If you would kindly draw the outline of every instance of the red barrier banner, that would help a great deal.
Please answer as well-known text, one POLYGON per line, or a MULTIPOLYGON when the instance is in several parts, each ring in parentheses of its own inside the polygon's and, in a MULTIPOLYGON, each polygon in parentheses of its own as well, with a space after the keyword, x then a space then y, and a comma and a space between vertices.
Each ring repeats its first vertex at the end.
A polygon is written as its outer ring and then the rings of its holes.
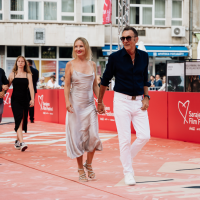
POLYGON ((179 140, 183 141, 200 143, 200 106, 199 101, 200 97, 200 93, 186 93, 182 92, 178 93, 172 92, 168 92, 168 138, 171 139, 179 140))
MULTIPOLYGON (((106 91, 104 97, 103 101, 105 106, 105 111, 107 112, 103 115, 98 115, 99 127, 99 129, 103 130, 116 131, 117 131, 114 117, 113 108, 113 102, 114 92, 112 91, 106 91)), ((95 96, 95 100, 96 106, 97 108, 97 99, 95 96)))
POLYGON ((4 109, 2 117, 13 117, 13 115, 11 107, 11 97, 13 90, 14 89, 9 89, 5 95, 3 101, 4 99, 4 109))
POLYGON ((35 98, 35 121, 42 121, 49 122, 58 123, 59 109, 59 90, 52 89, 54 90, 48 89, 50 90, 38 90, 38 91, 35 98))
POLYGON ((66 109, 65 98, 64 93, 64 89, 60 89, 59 92, 59 124, 65 124, 66 116, 66 111, 67 113, 66 109))
POLYGON ((168 93, 167 92, 157 91, 149 91, 150 98, 148 112, 150 126, 150 130, 151 136, 156 137, 162 138, 166 138, 167 140, 167 108, 168 110, 167 97, 168 93))

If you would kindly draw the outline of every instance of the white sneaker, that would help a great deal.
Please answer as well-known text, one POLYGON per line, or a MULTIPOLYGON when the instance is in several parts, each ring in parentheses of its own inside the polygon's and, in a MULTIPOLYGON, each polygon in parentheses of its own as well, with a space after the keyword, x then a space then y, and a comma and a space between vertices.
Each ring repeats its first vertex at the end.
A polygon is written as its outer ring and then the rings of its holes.
POLYGON ((125 175, 124 180, 126 185, 135 185, 136 183, 136 182, 134 178, 132 173, 129 173, 125 175))
POLYGON ((21 145, 20 146, 21 152, 23 152, 29 147, 23 142, 19 144, 21 145))

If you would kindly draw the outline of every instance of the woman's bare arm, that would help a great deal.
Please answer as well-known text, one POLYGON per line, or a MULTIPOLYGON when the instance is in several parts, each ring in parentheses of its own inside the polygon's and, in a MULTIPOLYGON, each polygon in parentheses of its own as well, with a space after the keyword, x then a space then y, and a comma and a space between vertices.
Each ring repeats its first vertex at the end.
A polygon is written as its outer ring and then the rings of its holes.
POLYGON ((93 61, 92 63, 93 68, 94 67, 95 78, 93 84, 93 90, 98 100, 99 92, 99 87, 97 81, 96 67, 96 65, 93 61))
POLYGON ((71 85, 71 73, 72 75, 71 68, 71 62, 69 62, 66 64, 65 73, 65 80, 64 91, 66 106, 67 111, 73 113, 73 108, 69 100, 69 97, 71 85))

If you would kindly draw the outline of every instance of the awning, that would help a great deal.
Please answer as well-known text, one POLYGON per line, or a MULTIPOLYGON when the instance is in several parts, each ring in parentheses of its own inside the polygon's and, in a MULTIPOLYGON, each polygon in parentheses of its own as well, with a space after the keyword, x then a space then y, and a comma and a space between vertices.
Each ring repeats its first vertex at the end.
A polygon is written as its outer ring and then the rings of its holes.
MULTIPOLYGON (((184 46, 153 46, 145 45, 145 47, 149 56, 164 57, 187 57, 189 54, 189 50, 184 46)), ((104 45, 106 46, 102 47, 103 56, 109 56, 110 54, 110 45, 104 45)), ((114 52, 118 50, 118 45, 112 45, 112 51, 114 52)))

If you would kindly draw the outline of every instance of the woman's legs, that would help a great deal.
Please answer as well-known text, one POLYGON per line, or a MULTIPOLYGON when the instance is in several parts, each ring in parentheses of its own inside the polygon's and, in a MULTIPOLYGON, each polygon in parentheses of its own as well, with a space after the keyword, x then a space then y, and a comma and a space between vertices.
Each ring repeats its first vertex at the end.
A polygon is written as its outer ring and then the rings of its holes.
POLYGON ((91 166, 92 162, 96 148, 95 150, 94 148, 93 152, 88 152, 87 155, 87 164, 89 168, 88 171, 89 169, 88 174, 89 178, 90 176, 95 177, 95 174, 93 172, 89 172, 89 171, 93 171, 92 168, 92 164, 91 166))
POLYGON ((23 118, 22 120, 19 127, 17 131, 17 139, 21 144, 23 141, 23 135, 22 130, 23 118))
MULTIPOLYGON (((78 170, 79 169, 83 169, 83 156, 79 156, 81 157, 77 157, 78 170)), ((79 170, 78 173, 79 171, 79 175, 81 175, 85 173, 84 170, 79 170)))

